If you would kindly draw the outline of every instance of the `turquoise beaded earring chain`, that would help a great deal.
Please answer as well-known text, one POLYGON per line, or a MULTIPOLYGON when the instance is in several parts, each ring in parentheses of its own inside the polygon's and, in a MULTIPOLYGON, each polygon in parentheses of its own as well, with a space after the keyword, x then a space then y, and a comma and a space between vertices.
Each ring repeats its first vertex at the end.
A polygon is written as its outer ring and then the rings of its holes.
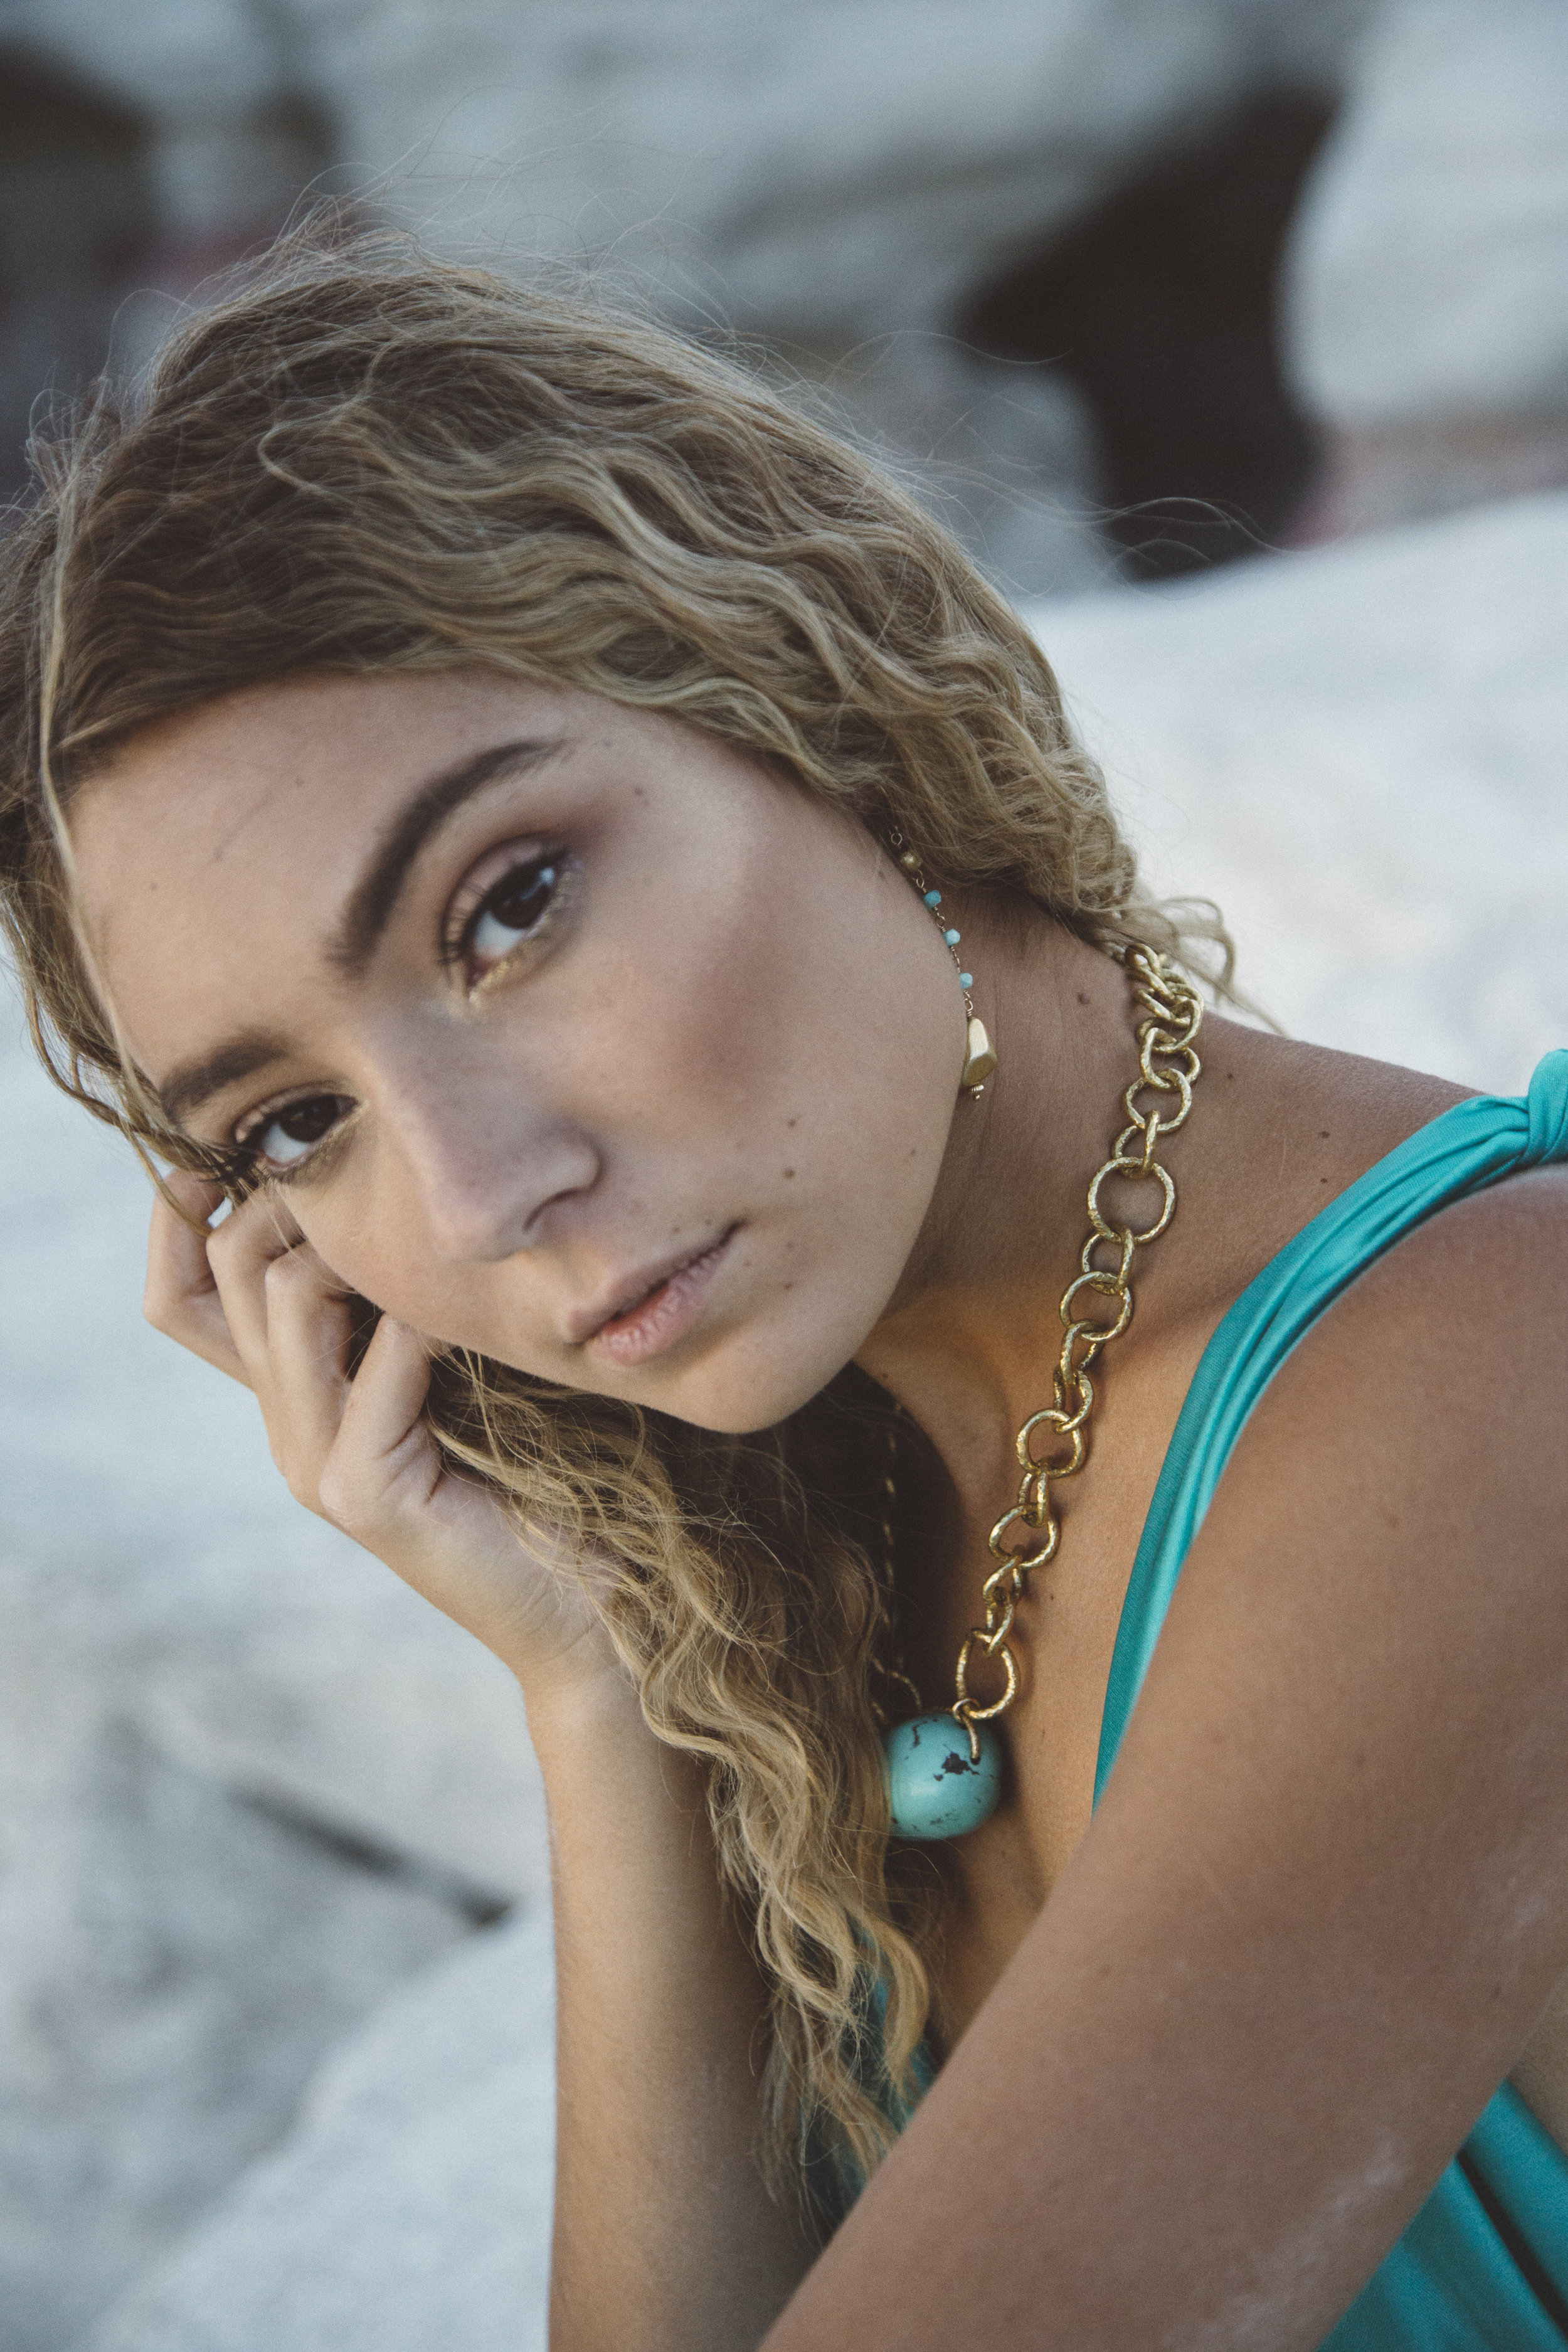
POLYGON ((976 1014, 972 995, 974 976, 963 969, 958 951, 962 934, 942 915, 942 892, 927 887, 918 854, 904 845, 902 834, 895 827, 890 836, 894 856, 933 919, 958 974, 967 1022, 965 1062, 960 1078, 960 1089, 975 1100, 982 1095, 985 1082, 998 1067, 998 1057, 990 1042, 984 1024, 976 1014))

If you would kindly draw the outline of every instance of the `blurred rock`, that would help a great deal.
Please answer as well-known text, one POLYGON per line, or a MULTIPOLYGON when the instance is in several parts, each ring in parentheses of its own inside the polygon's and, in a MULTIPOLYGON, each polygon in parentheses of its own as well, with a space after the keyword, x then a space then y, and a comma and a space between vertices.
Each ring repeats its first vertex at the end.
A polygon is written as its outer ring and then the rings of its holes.
POLYGON ((1322 538, 1568 479, 1568 14, 1558 0, 1394 0, 1379 15, 1351 74, 1347 101, 1303 194, 1287 274, 1288 339, 1297 386, 1331 436, 1329 470, 1302 530, 1322 538))
MULTIPOLYGON (((344 156, 393 173, 396 205, 444 247, 506 258, 532 251, 612 257, 675 317, 700 330, 724 320, 763 339, 785 364, 828 382, 856 424, 914 467, 985 565, 1016 593, 1079 592, 1100 584, 1112 562, 1092 509, 1122 494, 1101 478, 1091 404, 1057 370, 1041 387, 961 346, 968 297, 1082 217, 1154 155, 1196 146, 1257 90, 1304 81, 1328 85, 1364 10, 1360 0, 994 0, 960 11, 939 0, 801 0, 792 5, 545 5, 526 16, 471 0, 461 15, 428 1, 398 13, 319 5, 311 22, 316 81, 338 121, 344 156)), ((1224 485, 1179 481, 1160 488, 1212 496, 1224 485)))
POLYGON ((800 0, 785 10, 741 0, 545 2, 523 13, 495 0, 287 0, 260 13, 228 0, 158 0, 117 12, 98 0, 0 0, 0 32, 19 100, 9 175, 0 174, 0 409, 9 385, 11 435, 44 376, 69 383, 92 362, 116 298, 121 355, 139 361, 198 280, 276 229, 302 189, 334 184, 419 227, 436 247, 520 268, 536 253, 607 261, 700 331, 734 323, 837 399, 939 493, 981 557, 1016 593, 1081 593, 1101 581, 1119 537, 1142 572, 1226 558, 1281 532, 1319 540, 1568 478, 1568 21, 1558 0, 994 0, 960 14, 938 0, 800 0), (1308 185, 1289 274, 1289 385, 1275 383, 1268 288, 1300 162, 1343 90, 1347 102, 1308 185), (47 198, 53 226, 45 277, 27 225, 47 198), (1325 465, 1306 493, 1313 453, 1289 390, 1318 425, 1325 465), (1139 509, 1184 502, 1151 536, 1139 509))
POLYGON ((363 1589, 333 1576, 301 1591, 295 1557, 288 1573, 252 1577, 224 1609, 190 1610, 182 1623, 166 1622, 140 1662, 133 1711, 146 1738, 174 1761, 262 1809, 388 1860, 477 1918, 545 1894, 548 1879, 543 1799, 515 1682, 486 1652, 381 1572, 363 1589))
POLYGON ((1299 511, 1317 472, 1317 441, 1282 371, 1276 286, 1279 261, 1303 180, 1335 110, 1326 88, 1293 87, 1262 91, 1170 149, 1160 148, 1078 221, 1054 226, 973 292, 957 322, 965 344, 1014 366, 1013 378, 1074 394, 1091 429, 1102 533, 1121 549, 1126 578, 1166 577, 1251 553, 1279 541, 1299 511))
POLYGON ((1332 74, 1364 9, 1335 0, 1303 10, 1288 0, 992 0, 959 14, 939 0, 797 0, 789 7, 601 0, 590 9, 555 0, 521 16, 496 0, 383 8, 319 0, 307 17, 311 83, 333 108, 346 157, 397 174, 404 203, 427 205, 441 239, 467 234, 574 253, 609 247, 659 278, 675 307, 713 297, 773 338, 852 350, 879 333, 944 325, 980 267, 1052 222, 1071 218, 1152 149, 1191 142, 1256 87, 1332 74))
POLYGON ((868 335, 944 322, 984 258, 1079 211, 1152 149, 1188 142, 1255 89, 1332 76, 1365 9, 1363 0, 993 0, 958 15, 942 0, 796 0, 784 9, 748 0, 676 0, 653 11, 633 0, 545 0, 525 13, 498 0, 292 0, 260 12, 233 0, 147 0, 132 11, 91 0, 0 0, 0 36, 142 110, 161 141, 235 145, 230 175, 216 174, 198 217, 229 210, 249 171, 253 127, 290 104, 309 103, 332 127, 337 159, 387 188, 442 243, 471 236, 520 251, 616 252, 700 308, 714 291, 772 334, 854 348, 868 335))
POLYGON ((1568 801, 1561 775, 1568 717, 1568 494, 1515 500, 1331 549, 1259 559, 1201 581, 1032 608, 1030 617, 1144 854, 1149 883, 1169 893, 1211 895, 1224 908, 1240 947, 1240 980, 1293 1034, 1501 1093, 1521 1091, 1542 1052, 1568 1042, 1557 970, 1568 897, 1568 801))
POLYGON ((3 1682, 5 1741, 0 1780, 5 1850, 0 1895, 0 2333, 7 2352, 43 2352, 67 2343, 288 2126, 321 2053, 396 1984, 468 1931, 468 1916, 433 1891, 361 1864, 167 1762, 108 1704, 102 1644, 74 1651, 46 1599, 29 1611, 7 1577, 3 1682))
POLYGON ((547 1914, 480 1934, 392 1999, 324 2067, 287 2140, 217 2204, 189 2241, 131 2294, 92 2338, 92 2352, 544 2352, 553 2161, 552 1960, 547 1914))
MULTIPOLYGON (((946 498, 979 551, 1020 593, 1085 589, 1103 573, 1106 551, 1086 512, 1101 495, 1083 398, 1063 379, 1044 397, 952 342, 966 304, 1159 157, 1196 148, 1260 91, 1331 89, 1369 0, 994 0, 957 12, 943 0, 679 0, 653 10, 632 0, 550 0, 525 11, 490 0, 285 0, 260 11, 226 0, 155 0, 121 11, 96 0, 0 0, 0 37, 136 114, 155 201, 150 244, 127 280, 182 299, 199 278, 279 225, 296 192, 336 165, 335 182, 418 226, 437 247, 516 268, 537 253, 608 259, 690 325, 736 324, 812 379, 828 378, 864 429, 888 438, 946 498)), ((118 340, 128 361, 144 356, 174 309, 171 299, 135 299, 121 315, 118 340)), ((1156 408, 1170 374, 1157 366, 1138 398, 1156 408)), ((1159 489, 1207 497, 1225 486, 1176 481, 1159 489)), ((1257 210, 1253 192, 1237 191, 1237 214, 1257 210)))
POLYGON ((63 2345, 287 2126, 317 2059, 395 1986, 544 1876, 535 1778, 504 1675, 462 1672, 464 1638, 434 1618, 427 1663, 396 1612, 351 1609, 243 1571, 219 1610, 172 1560, 159 1612, 130 1608, 111 1570, 64 1558, 0 1576, 0 2339, 11 2352, 63 2345))
POLYGON ((0 496, 20 487, 23 449, 35 404, 58 386, 71 387, 100 366, 127 273, 140 260, 154 230, 158 210, 145 125, 134 109, 47 63, 6 49, 0 29, 0 496))

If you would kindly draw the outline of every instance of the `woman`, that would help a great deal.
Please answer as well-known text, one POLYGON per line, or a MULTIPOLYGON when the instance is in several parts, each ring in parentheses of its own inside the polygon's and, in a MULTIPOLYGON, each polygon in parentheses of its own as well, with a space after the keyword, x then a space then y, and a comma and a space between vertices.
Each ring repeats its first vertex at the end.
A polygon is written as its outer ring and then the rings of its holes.
POLYGON ((147 1310, 160 1328, 254 1390, 289 1486, 495 1650, 522 1685, 553 1823, 561 2077, 553 2343, 584 2347, 1515 2347, 1568 2343, 1568 2034, 1552 1996, 1568 1966, 1568 1469, 1558 1434, 1568 1343, 1568 1058, 1548 1058, 1524 1106, 1209 1020, 1182 967, 1215 936, 1139 898, 1132 859, 1035 646, 946 535, 872 467, 746 376, 569 285, 517 290, 385 248, 316 249, 306 237, 171 341, 141 395, 43 452, 41 494, 16 528, 4 623, 5 904, 42 1047, 60 1080, 169 1171, 154 1212, 147 1310))

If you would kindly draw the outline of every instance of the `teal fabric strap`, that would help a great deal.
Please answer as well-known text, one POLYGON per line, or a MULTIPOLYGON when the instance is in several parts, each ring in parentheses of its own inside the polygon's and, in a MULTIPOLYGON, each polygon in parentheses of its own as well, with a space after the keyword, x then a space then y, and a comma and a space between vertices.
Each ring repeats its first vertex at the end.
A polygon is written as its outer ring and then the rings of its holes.
MULTIPOLYGON (((1362 1271, 1413 1228, 1447 1203, 1531 1167, 1568 1159, 1568 1051, 1543 1058, 1525 1098, 1476 1098, 1460 1103, 1397 1148, 1324 1210, 1274 1259, 1226 1316, 1206 1349, 1177 1423, 1140 1546, 1123 1610, 1104 1706, 1096 1784, 1097 1801, 1114 1762, 1190 1545, 1248 1416, 1278 1370, 1318 1318, 1362 1271)), ((1568 2157, 1505 2083, 1425 2206, 1325 2344, 1322 2352, 1562 2352, 1568 2344, 1568 2157)))
POLYGON ((1097 1802, 1116 1756, 1185 1558, 1246 1422, 1274 1375, 1319 1317, 1366 1267, 1413 1228, 1447 1203, 1534 1165, 1568 1157, 1568 1051, 1557 1051, 1539 1063, 1526 1098, 1476 1097, 1458 1104, 1376 1164, 1310 1222, 1261 1273, 1225 1317, 1207 1347, 1183 1407, 1149 1513, 1123 1607, 1102 1717, 1095 1792, 1097 1802))

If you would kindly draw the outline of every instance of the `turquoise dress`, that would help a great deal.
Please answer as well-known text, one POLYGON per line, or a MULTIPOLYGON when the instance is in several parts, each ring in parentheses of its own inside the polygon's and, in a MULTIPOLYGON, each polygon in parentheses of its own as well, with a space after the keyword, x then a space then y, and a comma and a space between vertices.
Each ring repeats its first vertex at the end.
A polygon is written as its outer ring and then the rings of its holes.
MULTIPOLYGON (((1403 1143, 1316 1216, 1263 1271, 1223 1319, 1205 1350, 1173 1436, 1141 1542, 1121 1621, 1104 1709, 1096 1782, 1097 1801, 1114 1761, 1186 1555, 1245 1423, 1273 1376, 1320 1315, 1384 1252, 1443 1205, 1532 1166, 1568 1160, 1568 1051, 1544 1057, 1524 1098, 1475 1098, 1459 1103, 1403 1143)), ((1424 2206, 1323 2346, 1322 2352, 1563 2352, 1568 2346, 1568 2157, 1505 2082, 1424 2206)))

